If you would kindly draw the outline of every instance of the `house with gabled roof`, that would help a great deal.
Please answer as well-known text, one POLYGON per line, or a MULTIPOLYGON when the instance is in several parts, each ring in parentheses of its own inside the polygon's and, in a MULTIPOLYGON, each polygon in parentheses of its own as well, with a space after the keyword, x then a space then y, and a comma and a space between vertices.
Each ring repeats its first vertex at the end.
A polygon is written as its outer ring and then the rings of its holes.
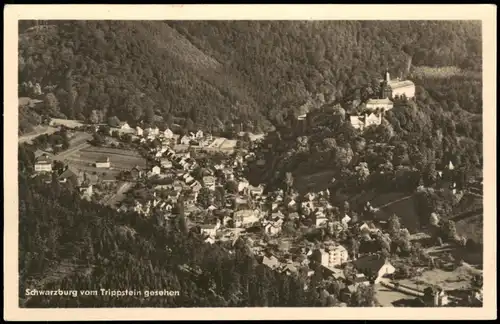
POLYGON ((364 274, 368 278, 372 280, 375 284, 381 281, 381 279, 385 276, 391 275, 395 272, 395 268, 389 263, 388 259, 378 254, 373 254, 371 255, 367 255, 359 258, 353 262, 354 267, 360 272, 364 274))
POLYGON ((180 138, 180 144, 183 145, 190 145, 191 139, 189 136, 185 135, 180 138))
POLYGON ((95 166, 97 168, 110 168, 111 166, 110 160, 109 157, 102 157, 97 160, 96 159, 95 166))
POLYGON ((172 139, 174 137, 174 133, 168 128, 167 127, 163 133, 163 136, 168 139, 172 139))
POLYGON ((262 258, 261 264, 262 264, 268 267, 273 270, 275 270, 279 268, 281 264, 280 263, 278 259, 273 255, 264 255, 262 258))
POLYGON ((44 154, 35 159, 34 170, 36 172, 52 172, 52 162, 48 156, 47 154, 44 154))
POLYGON ((58 181, 62 183, 72 182, 73 184, 78 185, 79 185, 78 176, 78 171, 74 170, 70 167, 67 167, 58 177, 58 181))

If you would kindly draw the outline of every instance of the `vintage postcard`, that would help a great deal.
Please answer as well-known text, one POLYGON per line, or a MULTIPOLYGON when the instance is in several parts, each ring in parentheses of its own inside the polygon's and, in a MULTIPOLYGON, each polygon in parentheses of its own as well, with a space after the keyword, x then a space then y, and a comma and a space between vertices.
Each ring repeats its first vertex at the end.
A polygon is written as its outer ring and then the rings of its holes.
POLYGON ((4 295, 6 320, 92 320, 359 319, 496 319, 496 6, 485 5, 7 5, 4 11, 4 189, 4 295))

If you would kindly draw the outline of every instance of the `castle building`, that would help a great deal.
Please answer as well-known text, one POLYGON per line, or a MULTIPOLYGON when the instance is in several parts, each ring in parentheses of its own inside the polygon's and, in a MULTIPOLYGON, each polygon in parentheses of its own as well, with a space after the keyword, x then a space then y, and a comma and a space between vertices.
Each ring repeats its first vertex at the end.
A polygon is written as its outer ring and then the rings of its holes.
POLYGON ((389 110, 393 108, 393 106, 394 106, 392 101, 386 97, 387 98, 381 99, 371 99, 367 100, 366 105, 366 109, 370 111, 374 111, 378 109, 379 111, 383 111, 384 112, 389 110))
POLYGON ((412 81, 408 80, 401 80, 398 78, 394 80, 390 80, 390 75, 388 71, 386 71, 385 76, 381 83, 381 88, 380 95, 381 99, 402 97, 403 95, 410 99, 415 97, 415 85, 412 81))

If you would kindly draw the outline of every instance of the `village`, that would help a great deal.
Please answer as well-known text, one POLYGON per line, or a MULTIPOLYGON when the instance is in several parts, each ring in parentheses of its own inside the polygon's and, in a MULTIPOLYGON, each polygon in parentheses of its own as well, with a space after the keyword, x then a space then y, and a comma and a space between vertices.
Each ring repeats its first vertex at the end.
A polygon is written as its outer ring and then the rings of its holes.
MULTIPOLYGON (((253 187, 243 175, 248 162, 258 158, 249 150, 235 147, 250 147, 257 144, 260 138, 244 137, 252 143, 241 144, 243 137, 236 140, 217 138, 199 131, 180 136, 169 129, 131 127, 123 121, 116 128, 91 125, 79 125, 65 130, 73 138, 68 149, 55 155, 38 150, 34 167, 35 175, 47 183, 54 181, 72 185, 84 198, 107 205, 121 212, 133 211, 147 218, 154 217, 164 223, 178 216, 181 208, 191 230, 197 232, 208 244, 223 244, 230 249, 240 240, 248 246, 261 264, 273 270, 292 275, 305 275, 325 295, 339 289, 346 302, 360 285, 376 285, 378 293, 399 291, 401 296, 411 297, 427 306, 442 306, 461 300, 447 295, 444 289, 429 285, 425 290, 401 284, 397 279, 399 265, 392 264, 379 242, 390 242, 386 221, 362 221, 350 214, 348 209, 331 205, 329 189, 302 195, 292 190, 286 193, 281 189, 266 193, 262 184, 253 187), (360 243, 357 249, 345 243, 354 237, 360 243), (103 143, 95 144, 96 137, 103 143)), ((467 303, 480 302, 482 293, 476 292, 467 296, 467 303)), ((365 209, 368 213, 377 211, 368 201, 365 209)), ((420 267, 424 272, 425 264, 420 267)))

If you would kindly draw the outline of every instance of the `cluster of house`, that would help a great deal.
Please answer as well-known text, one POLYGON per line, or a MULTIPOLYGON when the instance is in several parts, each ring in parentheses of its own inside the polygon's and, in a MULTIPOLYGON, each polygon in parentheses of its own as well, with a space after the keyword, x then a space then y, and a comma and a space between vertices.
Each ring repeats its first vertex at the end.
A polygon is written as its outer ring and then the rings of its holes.
MULTIPOLYGON (((117 127, 111 127, 109 131, 109 135, 113 135, 113 132, 117 132, 121 134, 129 134, 135 136, 135 139, 139 139, 141 143, 152 141, 158 139, 162 141, 175 141, 176 136, 171 129, 167 128, 165 130, 161 130, 157 127, 150 127, 144 128, 137 126, 134 128, 130 126, 127 122, 120 122, 117 127)), ((95 131, 97 131, 99 127, 97 125, 95 131)))
MULTIPOLYGON (((260 262, 272 270, 291 275, 304 271, 308 277, 312 277, 316 271, 321 272, 321 278, 333 280, 342 283, 342 289, 340 293, 341 300, 348 302, 352 293, 356 291, 360 285, 368 285, 380 283, 383 278, 388 278, 395 272, 395 268, 391 264, 388 259, 377 254, 372 254, 363 256, 356 259, 350 259, 349 254, 344 246, 334 243, 330 243, 324 247, 311 249, 307 248, 301 248, 302 261, 293 261, 290 259, 283 259, 281 262, 276 256, 271 253, 267 252, 259 257, 260 262), (352 264, 354 270, 352 276, 346 277, 344 269, 348 264, 352 264)), ((304 288, 320 289, 326 289, 320 285, 317 287, 309 287, 307 283, 304 288)))
POLYGON ((209 145, 213 140, 213 138, 211 134, 204 134, 203 131, 199 130, 196 132, 189 132, 189 133, 182 136, 179 140, 179 144, 188 146, 192 145, 194 146, 203 147, 209 145))
POLYGON ((202 130, 199 130, 195 132, 190 132, 178 138, 178 135, 175 135, 171 129, 167 128, 163 131, 156 127, 141 128, 139 125, 133 128, 126 122, 121 122, 117 128, 110 128, 110 136, 113 131, 118 131, 122 133, 127 133, 132 134, 136 136, 141 139, 141 142, 151 141, 157 139, 163 140, 174 141, 179 144, 189 146, 191 145, 201 147, 209 145, 213 139, 211 134, 204 134, 202 130))
MULTIPOLYGON (((68 183, 78 190, 83 198, 90 199, 94 193, 94 186, 98 184, 104 184, 116 181, 116 177, 110 174, 98 175, 74 169, 67 165, 66 165, 60 174, 56 174, 58 183, 68 183)), ((53 165, 51 157, 48 154, 44 153, 36 157, 34 167, 35 175, 41 178, 46 183, 50 183, 54 180, 52 176, 56 170, 53 169, 53 165)))

